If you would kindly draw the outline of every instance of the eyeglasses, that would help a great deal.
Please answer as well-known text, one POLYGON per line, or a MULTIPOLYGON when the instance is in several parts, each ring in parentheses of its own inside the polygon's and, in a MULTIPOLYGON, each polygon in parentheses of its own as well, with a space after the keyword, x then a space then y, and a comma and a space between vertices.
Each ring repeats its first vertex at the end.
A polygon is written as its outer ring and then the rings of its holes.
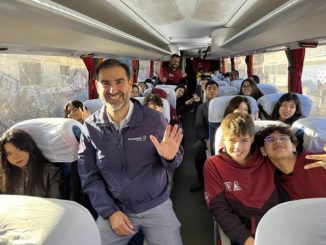
POLYGON ((265 137, 264 141, 265 143, 270 144, 275 143, 279 141, 281 142, 285 142, 290 139, 290 136, 286 135, 280 135, 279 137, 267 136, 265 137))

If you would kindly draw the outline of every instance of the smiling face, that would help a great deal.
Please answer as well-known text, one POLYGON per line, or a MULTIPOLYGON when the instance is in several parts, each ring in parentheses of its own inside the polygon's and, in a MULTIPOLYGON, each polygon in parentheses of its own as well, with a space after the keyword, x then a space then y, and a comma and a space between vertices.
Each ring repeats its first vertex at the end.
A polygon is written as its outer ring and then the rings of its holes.
POLYGON ((82 115, 79 109, 80 108, 77 108, 70 104, 69 106, 68 104, 67 111, 67 117, 78 121, 82 123, 83 123, 83 120, 82 115))
POLYGON ((21 168, 25 168, 28 164, 30 156, 30 153, 26 151, 24 151, 18 148, 14 145, 10 143, 6 143, 5 145, 4 143, 4 148, 7 159, 9 163, 17 167, 21 168))
POLYGON ((122 110, 129 107, 129 103, 131 95, 132 82, 129 80, 125 71, 122 67, 116 66, 117 67, 104 68, 99 71, 99 81, 96 82, 96 86, 98 94, 101 99, 106 105, 109 112, 117 111, 122 110))
POLYGON ((282 134, 277 131, 275 131, 264 138, 264 146, 260 148, 263 154, 266 154, 272 161, 273 162, 277 162, 284 159, 291 158, 296 149, 296 146, 291 142, 290 137, 290 136, 286 134, 282 134))
POLYGON ((295 102, 292 100, 288 101, 286 101, 282 102, 281 106, 279 108, 279 112, 280 118, 278 118, 282 121, 285 121, 290 118, 295 114, 297 108, 295 102))
POLYGON ((178 57, 174 57, 170 59, 170 65, 172 69, 177 69, 179 66, 180 62, 180 58, 178 57))
POLYGON ((223 137, 226 152, 232 159, 241 165, 245 165, 247 160, 250 155, 251 146, 254 140, 254 137, 249 135, 239 135, 241 136, 233 135, 232 134, 223 137))
POLYGON ((177 99, 180 98, 184 95, 185 91, 185 89, 183 88, 179 88, 175 91, 176 93, 176 97, 177 99))
POLYGON ((245 102, 241 102, 238 108, 233 111, 233 113, 240 112, 238 113, 244 114, 248 114, 248 110, 249 110, 248 106, 245 102))
POLYGON ((241 90, 242 88, 242 92, 244 95, 251 96, 253 88, 252 90, 252 88, 251 84, 247 81, 246 80, 243 84, 241 90))

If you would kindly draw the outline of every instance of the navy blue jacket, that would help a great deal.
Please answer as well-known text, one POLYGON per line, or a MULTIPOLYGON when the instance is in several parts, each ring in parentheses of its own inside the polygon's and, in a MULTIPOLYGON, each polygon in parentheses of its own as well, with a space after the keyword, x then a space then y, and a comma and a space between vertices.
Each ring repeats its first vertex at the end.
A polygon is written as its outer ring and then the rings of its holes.
POLYGON ((183 150, 181 146, 174 160, 168 161, 158 155, 156 148, 150 140, 149 136, 154 134, 160 142, 162 140, 167 123, 162 114, 152 109, 148 108, 133 100, 134 108, 131 118, 127 125, 120 132, 116 130, 108 118, 105 106, 88 118, 84 123, 80 143, 78 164, 83 190, 89 197, 94 208, 103 218, 108 218, 110 215, 119 210, 126 213, 140 213, 157 206, 167 200, 170 194, 167 171, 172 171, 178 167, 182 162, 183 150))

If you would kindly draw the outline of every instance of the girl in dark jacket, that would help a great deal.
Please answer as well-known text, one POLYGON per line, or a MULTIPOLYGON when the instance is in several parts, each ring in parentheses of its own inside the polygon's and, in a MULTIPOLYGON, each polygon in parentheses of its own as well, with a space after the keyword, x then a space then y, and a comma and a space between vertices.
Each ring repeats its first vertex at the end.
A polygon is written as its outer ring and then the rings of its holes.
POLYGON ((17 129, 13 129, 4 133, 0 140, 1 164, 4 173, 4 177, 2 189, 2 192, 6 194, 26 195, 53 198, 60 198, 61 194, 59 190, 61 179, 61 174, 60 169, 51 164, 44 156, 34 141, 29 134, 22 130, 17 129))

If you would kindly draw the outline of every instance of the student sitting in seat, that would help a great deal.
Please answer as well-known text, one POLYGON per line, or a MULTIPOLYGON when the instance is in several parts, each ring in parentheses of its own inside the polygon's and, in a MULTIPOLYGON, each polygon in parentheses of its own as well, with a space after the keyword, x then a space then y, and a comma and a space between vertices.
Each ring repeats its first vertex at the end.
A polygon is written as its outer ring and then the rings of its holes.
POLYGON ((271 120, 279 120, 291 126, 293 122, 301 118, 303 118, 303 113, 302 115, 300 101, 297 95, 293 93, 287 93, 283 95, 282 95, 275 106, 271 116, 271 120))
POLYGON ((157 111, 163 113, 163 102, 160 96, 159 96, 155 94, 150 94, 146 96, 144 100, 144 105, 157 111))
POLYGON ((1 160, 1 164, 5 174, 4 186, 2 192, 6 194, 26 195, 51 198, 61 198, 61 193, 59 189, 61 182, 61 174, 60 169, 51 164, 44 156, 30 135, 24 131, 16 129, 12 129, 4 133, 0 140, 1 160))
POLYGON ((206 161, 204 168, 205 192, 205 198, 209 208, 213 213, 216 221, 233 243, 244 245, 253 245, 255 231, 259 221, 268 210, 279 203, 279 193, 274 183, 275 168, 269 163, 268 159, 262 156, 258 148, 253 145, 255 125, 250 115, 245 115, 238 113, 231 113, 224 118, 221 125, 224 144, 225 147, 219 151, 219 154, 211 157, 206 161))
POLYGON ((75 101, 68 101, 64 107, 64 117, 66 118, 70 118, 78 121, 83 124, 84 121, 90 114, 87 110, 83 103, 77 100, 73 100, 75 101))
POLYGON ((242 83, 240 89, 240 95, 245 95, 253 97, 256 100, 258 100, 263 94, 259 89, 256 84, 256 83, 253 79, 249 78, 246 78, 242 83))
POLYGON ((326 183, 326 170, 323 168, 318 168, 309 170, 305 170, 305 166, 315 161, 304 158, 310 153, 304 151, 301 154, 296 152, 297 139, 289 127, 279 126, 274 125, 263 129, 256 134, 257 143, 263 155, 268 157, 274 166, 279 170, 277 175, 279 183, 286 191, 289 195, 290 200, 293 200, 307 198, 326 197, 326 189, 323 184, 326 183))

